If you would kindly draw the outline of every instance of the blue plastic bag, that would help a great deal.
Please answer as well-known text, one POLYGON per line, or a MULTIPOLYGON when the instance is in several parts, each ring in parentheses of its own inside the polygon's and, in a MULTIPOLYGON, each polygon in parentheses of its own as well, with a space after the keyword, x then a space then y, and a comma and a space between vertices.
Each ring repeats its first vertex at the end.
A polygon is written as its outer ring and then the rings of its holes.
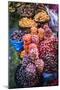
POLYGON ((24 44, 23 41, 14 40, 10 40, 11 44, 15 49, 17 52, 21 52, 24 48, 24 44))

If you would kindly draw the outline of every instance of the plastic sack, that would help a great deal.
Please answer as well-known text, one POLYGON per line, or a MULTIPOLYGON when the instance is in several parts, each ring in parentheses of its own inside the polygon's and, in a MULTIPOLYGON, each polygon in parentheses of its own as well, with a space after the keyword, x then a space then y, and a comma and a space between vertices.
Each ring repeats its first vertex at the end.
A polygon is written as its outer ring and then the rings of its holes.
POLYGON ((14 47, 17 52, 21 52, 23 49, 24 48, 23 44, 24 46, 23 41, 11 40, 9 41, 11 41, 11 45, 14 47))

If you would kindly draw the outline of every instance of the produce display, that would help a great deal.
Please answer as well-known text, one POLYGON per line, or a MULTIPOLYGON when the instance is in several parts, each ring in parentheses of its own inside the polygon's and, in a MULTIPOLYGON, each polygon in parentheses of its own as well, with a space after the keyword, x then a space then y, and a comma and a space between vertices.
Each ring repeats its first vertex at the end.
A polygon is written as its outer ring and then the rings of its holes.
POLYGON ((56 7, 54 4, 48 4, 32 3, 14 2, 10 2, 10 0, 8 5, 9 19, 9 88, 19 88, 34 87, 49 86, 53 86, 58 85, 58 41, 59 43, 58 36, 58 26, 59 28, 58 19, 58 11, 55 11, 58 9, 58 5, 56 3, 56 7), (56 9, 52 8, 55 7, 56 9))

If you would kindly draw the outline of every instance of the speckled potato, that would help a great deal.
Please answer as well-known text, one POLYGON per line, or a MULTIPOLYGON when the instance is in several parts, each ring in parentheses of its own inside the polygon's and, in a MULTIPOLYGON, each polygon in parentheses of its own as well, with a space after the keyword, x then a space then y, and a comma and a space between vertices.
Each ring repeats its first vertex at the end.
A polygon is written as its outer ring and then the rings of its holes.
POLYGON ((45 31, 45 35, 44 38, 47 39, 51 37, 53 33, 51 29, 48 25, 49 24, 45 24, 43 27, 45 31))
POLYGON ((30 57, 34 62, 35 60, 35 59, 39 58, 39 54, 38 49, 36 44, 33 43, 29 45, 29 53, 30 57))
POLYGON ((44 68, 44 61, 41 59, 37 59, 36 61, 35 59, 35 64, 37 69, 39 73, 42 73, 44 68))
POLYGON ((45 32, 43 28, 39 28, 38 31, 38 35, 40 40, 43 40, 44 38, 45 32))
POLYGON ((38 47, 39 43, 39 36, 37 35, 32 35, 32 43, 35 43, 38 47))
POLYGON ((37 35, 37 33, 38 29, 36 27, 32 27, 31 30, 31 34, 33 35, 37 35))
POLYGON ((31 42, 31 34, 26 34, 23 36, 23 40, 25 45, 29 45, 31 42))

